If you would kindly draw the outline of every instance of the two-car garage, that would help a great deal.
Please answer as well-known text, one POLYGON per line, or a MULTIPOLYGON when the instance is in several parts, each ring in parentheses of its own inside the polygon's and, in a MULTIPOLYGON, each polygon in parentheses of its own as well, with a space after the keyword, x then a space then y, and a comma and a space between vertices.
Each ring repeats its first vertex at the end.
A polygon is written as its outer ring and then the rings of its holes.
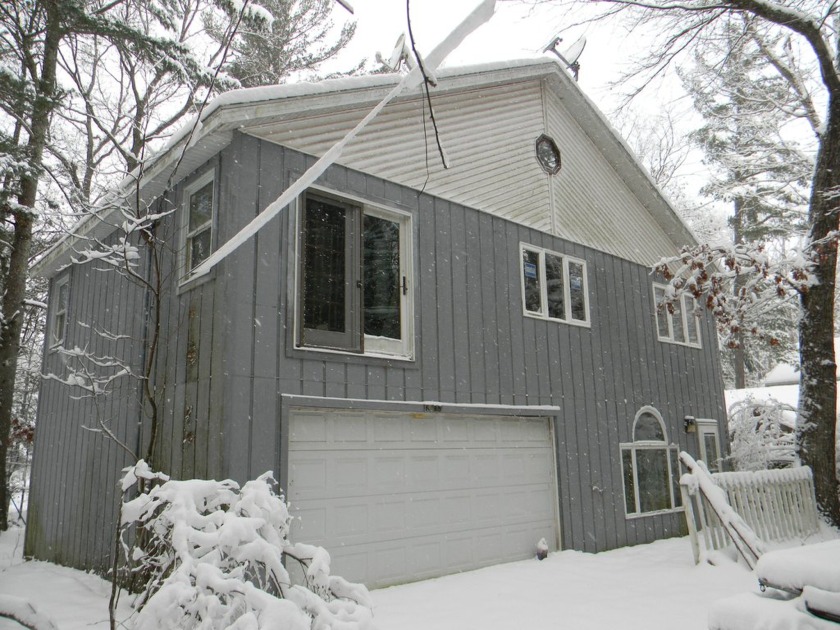
POLYGON ((555 460, 551 421, 546 417, 488 413, 393 410, 357 410, 289 407, 287 416, 288 498, 294 518, 292 540, 325 546, 331 555, 334 574, 375 587, 426 578, 533 556, 538 541, 544 537, 552 550, 559 545, 555 460))

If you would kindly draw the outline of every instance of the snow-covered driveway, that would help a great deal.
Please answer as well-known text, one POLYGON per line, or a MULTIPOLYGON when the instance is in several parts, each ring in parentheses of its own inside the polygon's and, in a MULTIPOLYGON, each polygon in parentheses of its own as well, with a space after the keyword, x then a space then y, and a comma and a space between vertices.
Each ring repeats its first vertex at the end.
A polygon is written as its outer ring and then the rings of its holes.
POLYGON ((512 563, 432 580, 374 591, 376 623, 380 630, 533 630, 567 628, 577 630, 657 630, 706 630, 707 607, 718 598, 758 588, 753 572, 733 563, 722 566, 694 565, 688 539, 680 538, 593 555, 570 551, 555 553, 542 563, 536 560, 512 563))

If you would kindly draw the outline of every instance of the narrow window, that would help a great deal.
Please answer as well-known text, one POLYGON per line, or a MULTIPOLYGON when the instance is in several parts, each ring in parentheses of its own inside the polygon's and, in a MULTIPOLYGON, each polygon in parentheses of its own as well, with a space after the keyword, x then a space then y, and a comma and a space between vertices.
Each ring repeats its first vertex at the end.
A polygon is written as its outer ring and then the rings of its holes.
POLYGON ((398 221, 369 215, 365 215, 363 233, 364 315, 364 335, 394 339, 401 339, 401 281, 400 226, 398 221))
POLYGON ((359 315, 359 289, 356 285, 359 247, 354 241, 358 239, 359 207, 344 203, 311 195, 306 197, 302 225, 302 282, 303 288, 301 304, 302 329, 301 344, 358 352, 362 350, 361 330, 356 322, 359 315))
POLYGON ((677 471, 676 446, 667 444, 667 436, 661 416, 657 410, 651 407, 644 407, 636 415, 632 430, 633 442, 620 445, 625 497, 625 507, 627 515, 638 515, 675 509, 680 506, 681 498, 675 481, 677 471))
POLYGON ((699 329, 700 323, 697 314, 697 304, 693 296, 686 294, 681 295, 678 299, 671 301, 669 305, 665 305, 666 293, 666 286, 653 284, 656 323, 658 338, 662 341, 701 348, 701 342, 699 329))
POLYGON ((536 317, 581 325, 589 325, 588 295, 585 262, 551 251, 522 244, 521 249, 522 293, 524 313, 536 317))
POLYGON ((183 269, 182 278, 186 280, 194 269, 209 257, 213 249, 214 190, 214 172, 210 171, 185 188, 184 197, 184 208, 183 229, 184 233, 183 254, 183 269))
POLYGON ((66 274, 54 282, 53 295, 52 313, 50 325, 50 347, 52 348, 60 346, 64 343, 66 334, 69 300, 69 274, 66 274))
POLYGON ((541 274, 540 257, 538 252, 526 249, 522 249, 523 265, 523 279, 524 301, 525 308, 527 312, 535 314, 542 315, 542 295, 540 279, 541 274))
POLYGON ((699 450, 700 459, 705 463, 710 472, 722 472, 722 458, 720 450, 717 422, 713 419, 702 419, 698 418, 696 421, 699 450))
POLYGON ((300 347, 321 348, 348 352, 391 355, 407 357, 411 355, 411 292, 409 288, 409 215, 366 206, 310 191, 301 202, 299 322, 298 342, 300 347))

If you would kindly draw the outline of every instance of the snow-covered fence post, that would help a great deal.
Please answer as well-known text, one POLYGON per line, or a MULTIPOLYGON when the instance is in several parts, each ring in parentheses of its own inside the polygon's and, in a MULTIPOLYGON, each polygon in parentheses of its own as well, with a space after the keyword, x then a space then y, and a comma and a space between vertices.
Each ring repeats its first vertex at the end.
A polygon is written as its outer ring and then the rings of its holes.
POLYGON ((729 503, 725 491, 716 484, 711 475, 702 463, 696 461, 687 453, 683 451, 680 455, 680 460, 686 467, 693 479, 690 483, 687 479, 685 484, 696 484, 698 498, 704 498, 712 510, 720 520, 723 527, 750 568, 753 569, 757 560, 764 552, 764 545, 751 528, 733 508, 729 503))

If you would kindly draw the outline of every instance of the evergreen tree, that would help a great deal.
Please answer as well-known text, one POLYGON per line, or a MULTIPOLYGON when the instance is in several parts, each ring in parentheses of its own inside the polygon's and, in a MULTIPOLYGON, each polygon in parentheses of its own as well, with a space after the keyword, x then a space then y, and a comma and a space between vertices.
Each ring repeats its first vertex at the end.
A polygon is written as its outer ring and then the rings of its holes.
MULTIPOLYGON (((788 242, 800 241, 806 233, 807 187, 814 163, 797 144, 783 135, 802 107, 797 97, 773 66, 764 51, 778 47, 782 36, 759 32, 755 17, 735 16, 722 25, 719 37, 695 52, 693 70, 682 74, 683 82, 705 124, 690 135, 693 142, 703 150, 706 164, 711 167, 711 180, 700 192, 731 206, 730 224, 734 245, 763 244, 771 255, 784 252, 788 242)), ((731 365, 735 388, 742 388, 753 383, 776 362, 789 359, 795 347, 796 307, 791 301, 782 301, 776 309, 761 309, 752 315, 761 330, 773 330, 774 345, 769 345, 741 331, 730 337, 724 360, 731 365)), ((732 288, 735 295, 744 290, 744 277, 735 277, 732 288)))
MULTIPOLYGON (((335 0, 261 0, 261 4, 271 15, 270 27, 264 28, 239 28, 231 44, 231 57, 224 69, 244 87, 251 87, 284 83, 292 74, 313 71, 324 62, 332 58, 348 44, 355 32, 355 22, 345 23, 337 37, 332 41, 331 36, 333 24, 330 17, 335 0)), ((207 31, 218 43, 225 39, 224 23, 216 16, 208 13, 206 21, 207 31)), ((360 69, 361 65, 349 71, 360 69)))

